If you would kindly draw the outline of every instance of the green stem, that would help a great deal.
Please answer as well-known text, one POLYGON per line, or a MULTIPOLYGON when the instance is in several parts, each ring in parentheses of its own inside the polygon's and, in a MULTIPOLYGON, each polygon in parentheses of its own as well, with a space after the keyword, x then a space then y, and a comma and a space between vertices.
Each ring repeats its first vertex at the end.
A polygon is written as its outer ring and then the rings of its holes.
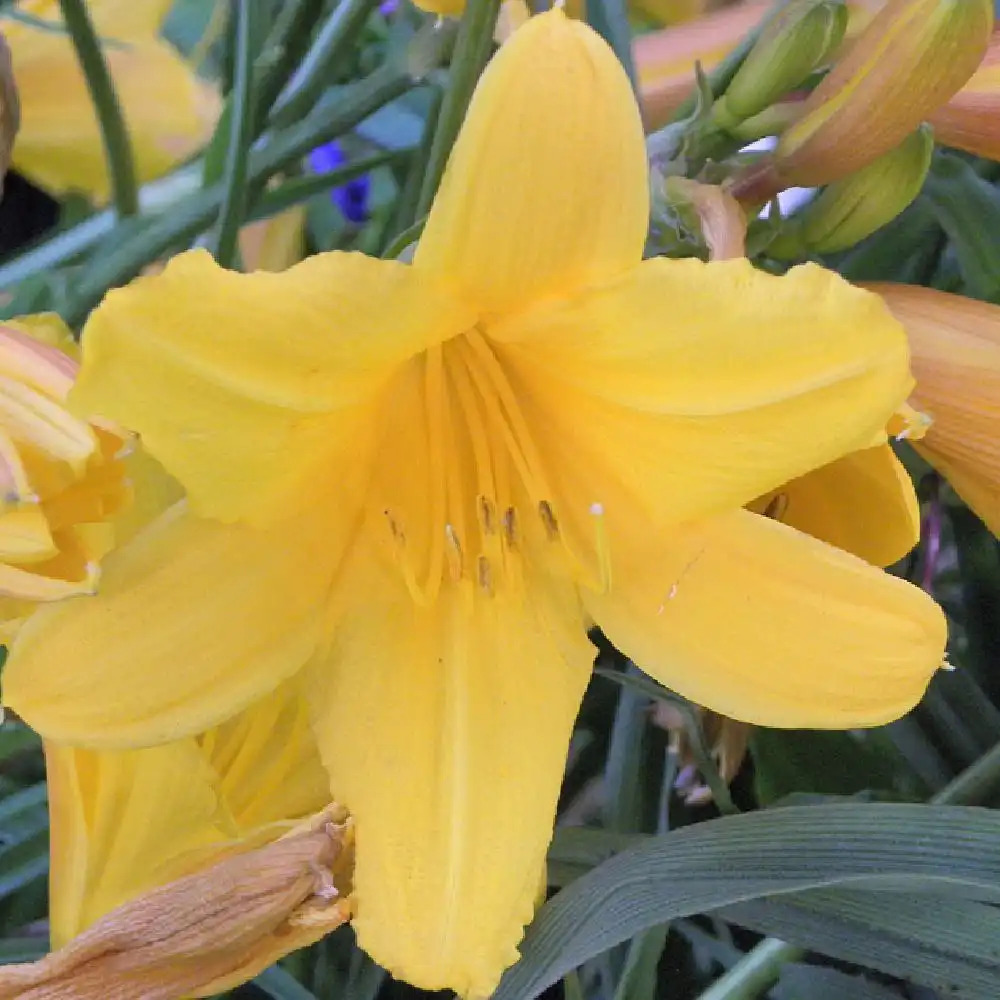
POLYGON ((778 980, 783 966, 797 960, 803 956, 805 950, 775 938, 768 938, 762 941, 735 964, 707 990, 701 993, 698 1000, 750 1000, 759 996, 778 980))
POLYGON ((1000 743, 960 773, 930 799, 933 804, 972 805, 983 803, 994 793, 1000 783, 1000 743))
POLYGON ((379 0, 341 0, 320 30, 314 42, 278 98, 270 116, 271 125, 285 125, 297 119, 330 83, 331 70, 350 49, 357 35, 379 0))
POLYGON ((59 0, 67 31, 71 37, 99 122, 111 186, 114 205, 119 216, 126 217, 138 213, 138 190, 132 150, 120 103, 96 33, 84 0, 59 0))
POLYGON ((233 88, 229 98, 230 104, 229 133, 223 178, 224 195, 216 229, 210 242, 210 246, 219 264, 224 267, 231 267, 236 256, 239 231, 244 219, 247 197, 249 151, 254 127, 253 65, 259 28, 263 20, 262 0, 243 0, 236 7, 235 34, 235 63, 233 88))
POLYGON ((492 49, 494 32, 501 0, 477 0, 466 5, 458 31, 449 74, 449 81, 435 129, 415 215, 417 219, 427 214, 437 190, 453 145, 458 135, 474 90, 492 49))
POLYGON ((257 133, 263 128, 264 120, 295 67, 303 57, 312 29, 322 12, 323 0, 291 0, 282 6, 256 60, 254 89, 256 97, 257 133))

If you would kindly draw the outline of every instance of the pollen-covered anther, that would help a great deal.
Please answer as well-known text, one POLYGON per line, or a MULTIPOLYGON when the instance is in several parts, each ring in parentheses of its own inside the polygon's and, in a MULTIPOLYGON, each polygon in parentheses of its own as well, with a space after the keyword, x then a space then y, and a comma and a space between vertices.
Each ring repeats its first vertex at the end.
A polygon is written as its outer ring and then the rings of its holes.
POLYGON ((508 507, 504 512, 502 520, 503 536, 509 550, 515 551, 518 547, 519 534, 518 536, 517 514, 514 507, 508 507))
POLYGON ((494 584, 492 567, 488 558, 481 554, 477 559, 477 582, 481 591, 488 596, 494 596, 494 584))
POLYGON ((449 523, 444 528, 446 544, 445 551, 449 576, 451 580, 456 582, 462 579, 464 572, 464 562, 462 545, 454 526, 449 523))
POLYGON ((538 503, 538 512, 547 536, 551 542, 559 538, 559 525, 550 503, 547 500, 543 500, 538 503))
POLYGON ((481 528, 486 535, 492 535, 496 533, 497 527, 496 508, 494 503, 487 497, 483 495, 479 495, 477 499, 477 506, 481 528))

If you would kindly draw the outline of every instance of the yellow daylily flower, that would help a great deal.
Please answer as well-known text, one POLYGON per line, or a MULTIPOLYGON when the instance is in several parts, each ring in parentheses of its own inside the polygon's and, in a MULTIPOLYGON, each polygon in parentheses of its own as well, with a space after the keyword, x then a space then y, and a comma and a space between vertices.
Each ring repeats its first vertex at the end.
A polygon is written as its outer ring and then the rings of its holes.
MULTIPOLYGON (((0 27, 10 46, 21 103, 21 127, 13 154, 13 168, 53 194, 81 191, 101 203, 109 197, 109 182, 99 126, 71 40, 59 27, 62 23, 58 0, 20 0, 17 11, 55 25, 57 30, 48 30, 8 16, 0 16, 0 27)), ((171 46, 158 38, 159 27, 172 5, 168 0, 92 0, 87 4, 98 32, 106 42, 104 51, 130 133, 138 178, 142 183, 161 175, 200 149, 212 133, 221 105, 215 89, 199 79, 171 46)))
POLYGON ((872 442, 911 388, 904 332, 878 298, 813 265, 770 277, 744 261, 642 260, 650 205, 642 124, 626 75, 603 40, 558 10, 534 17, 499 50, 480 81, 411 265, 343 253, 319 254, 279 274, 226 272, 199 250, 175 257, 163 273, 110 293, 89 321, 75 405, 130 426, 187 489, 192 512, 176 507, 108 560, 100 596, 41 610, 20 633, 4 672, 4 700, 49 739, 106 748, 154 744, 213 727, 291 677, 304 693, 331 790, 356 819, 355 926, 361 945, 394 974, 422 986, 489 995, 533 911, 570 735, 595 654, 584 633, 592 621, 655 678, 730 716, 777 726, 848 726, 880 723, 909 709, 941 662, 946 630, 942 613, 922 591, 742 506, 758 495, 872 442))
POLYGON ((5 640, 33 602, 50 601, 95 591, 99 561, 114 541, 111 519, 127 505, 130 493, 126 478, 125 435, 106 422, 88 422, 70 414, 65 405, 78 368, 77 350, 69 330, 55 314, 45 314, 8 321, 0 326, 0 481, 3 493, 0 504, 0 634, 5 640))
MULTIPOLYGON (((670 24, 689 20, 703 13, 708 4, 708 0, 630 0, 630 7, 637 12, 663 24, 670 24)), ((466 0, 413 0, 416 6, 426 11, 445 16, 460 17, 466 7, 466 0)), ((559 0, 559 4, 568 16, 580 18, 585 17, 585 0, 559 0)), ((523 5, 526 0, 508 0, 513 4, 523 5)))
POLYGON ((939 470, 994 534, 1000 535, 1000 307, 961 296, 906 284, 874 283, 866 286, 880 294, 907 331, 917 384, 911 402, 932 420, 923 436, 909 443, 932 465, 939 470))
POLYGON ((109 995, 144 997, 208 996, 240 984, 292 950, 309 945, 350 917, 351 829, 344 810, 330 803, 326 776, 319 759, 301 698, 287 685, 219 729, 154 748, 126 751, 95 751, 45 743, 51 816, 50 918, 53 953, 36 963, 0 967, 0 999, 73 997, 77 1000, 101 1000, 109 995))
POLYGON ((1000 160, 1000 31, 994 31, 986 54, 978 69, 959 92, 945 105, 930 117, 937 142, 995 160, 1000 160))

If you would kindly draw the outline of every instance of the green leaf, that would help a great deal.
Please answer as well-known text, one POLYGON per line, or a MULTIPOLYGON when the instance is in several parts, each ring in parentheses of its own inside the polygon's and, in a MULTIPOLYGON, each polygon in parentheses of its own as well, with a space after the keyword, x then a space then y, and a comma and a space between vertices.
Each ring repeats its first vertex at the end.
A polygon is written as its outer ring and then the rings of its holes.
POLYGON ((750 746, 755 766, 755 782, 758 801, 766 806, 794 792, 848 795, 867 790, 900 793, 909 792, 911 797, 918 797, 919 788, 905 786, 905 766, 901 756, 883 731, 867 730, 857 734, 841 732, 780 730, 757 728, 752 734, 750 746))
POLYGON ((835 969, 801 964, 793 964, 783 969, 778 985, 771 992, 771 996, 776 1000, 849 1000, 899 1000, 900 994, 896 991, 880 985, 863 976, 848 974, 835 969))
POLYGON ((284 969, 277 965, 269 968, 255 978, 253 982, 261 991, 274 1000, 317 1000, 316 996, 302 985, 284 969))
POLYGON ((994 906, 961 899, 949 899, 930 906, 927 894, 873 892, 855 889, 819 890, 739 904, 717 911, 726 919, 839 959, 878 970, 940 991, 951 997, 990 1000, 1000 995, 1000 911, 994 906))
POLYGON ((1000 231, 1000 191, 978 175, 971 165, 957 156, 938 153, 925 184, 925 197, 952 243, 965 281, 967 293, 975 297, 994 302, 1000 301, 1000 252, 995 235, 1000 231))
POLYGON ((521 945, 522 960, 506 973, 493 1000, 531 1000, 577 965, 644 930, 673 919, 779 894, 840 885, 926 894, 939 919, 947 922, 949 905, 958 897, 1000 903, 1000 815, 977 808, 902 804, 837 803, 758 812, 714 820, 655 837, 610 859, 560 892, 541 909, 521 945))

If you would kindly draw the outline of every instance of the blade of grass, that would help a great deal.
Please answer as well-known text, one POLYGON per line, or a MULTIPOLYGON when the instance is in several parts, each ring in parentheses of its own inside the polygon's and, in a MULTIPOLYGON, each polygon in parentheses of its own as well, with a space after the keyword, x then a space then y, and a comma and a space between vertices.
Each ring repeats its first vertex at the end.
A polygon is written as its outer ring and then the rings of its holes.
POLYGON ((91 18, 84 0, 59 0, 66 28, 72 40, 98 118, 111 186, 114 205, 119 217, 127 217, 138 213, 138 188, 131 146, 121 106, 91 18))
POLYGON ((265 13, 262 0, 244 0, 236 6, 235 25, 235 56, 234 81, 228 104, 228 137, 223 178, 224 194, 217 224, 207 244, 222 267, 231 267, 236 257, 238 236, 246 211, 249 152, 254 130, 255 104, 253 86, 253 67, 265 13))

